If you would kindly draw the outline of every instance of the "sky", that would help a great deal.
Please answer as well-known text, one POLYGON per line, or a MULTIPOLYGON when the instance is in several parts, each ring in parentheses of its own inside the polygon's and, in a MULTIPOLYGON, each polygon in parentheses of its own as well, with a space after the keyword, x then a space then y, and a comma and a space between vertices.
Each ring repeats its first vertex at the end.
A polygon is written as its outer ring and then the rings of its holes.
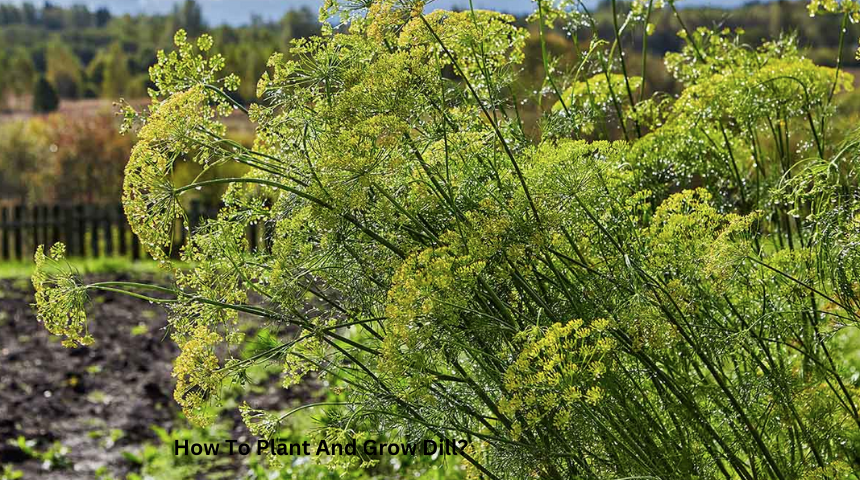
MULTIPOLYGON (((200 4, 207 23, 212 26, 221 24, 240 25, 248 22, 252 15, 258 15, 265 20, 277 20, 288 10, 307 6, 316 11, 323 0, 197 0, 200 4)), ((65 6, 76 4, 83 4, 93 9, 104 6, 114 14, 135 13, 168 13, 173 7, 177 0, 49 0, 53 4, 65 6)), ((533 0, 473 0, 475 8, 482 8, 498 10, 514 13, 524 13, 533 11, 533 0)), ((685 0, 678 6, 707 5, 730 8, 745 4, 749 0, 685 0)), ((468 6, 468 0, 436 0, 429 4, 430 8, 444 8, 449 9, 455 6, 468 6)), ((13 1, 0 0, 0 3, 23 3, 22 0, 13 1)), ((31 0, 31 3, 41 4, 43 0, 31 0)), ((597 3, 593 0, 585 3, 597 3)))

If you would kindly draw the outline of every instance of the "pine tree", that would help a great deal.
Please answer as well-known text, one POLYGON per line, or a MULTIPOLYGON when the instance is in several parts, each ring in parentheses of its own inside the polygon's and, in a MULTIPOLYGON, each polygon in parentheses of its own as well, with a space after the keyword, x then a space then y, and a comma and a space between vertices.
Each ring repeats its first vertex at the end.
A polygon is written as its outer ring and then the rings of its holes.
POLYGON ((59 103, 59 97, 57 92, 53 85, 43 76, 40 76, 35 85, 34 89, 33 106, 33 110, 38 113, 45 113, 57 110, 59 103))

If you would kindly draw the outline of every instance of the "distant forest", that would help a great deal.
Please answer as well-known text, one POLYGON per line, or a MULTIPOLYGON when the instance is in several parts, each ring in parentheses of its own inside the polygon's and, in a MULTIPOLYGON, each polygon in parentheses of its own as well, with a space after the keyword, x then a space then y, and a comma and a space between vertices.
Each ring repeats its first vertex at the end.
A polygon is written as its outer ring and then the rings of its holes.
POLYGON ((206 31, 213 35, 226 62, 226 70, 237 73, 244 81, 240 94, 245 100, 253 97, 257 77, 262 73, 269 55, 277 49, 282 49, 291 39, 312 35, 320 30, 316 12, 306 8, 289 12, 278 22, 255 21, 244 27, 209 27, 203 19, 199 5, 192 0, 176 7, 170 15, 134 15, 112 16, 107 9, 90 10, 84 6, 63 8, 46 3, 41 9, 31 4, 16 5, 0 5, 0 42, 5 46, 0 53, 0 94, 4 97, 25 95, 31 92, 39 76, 43 76, 53 85, 61 98, 132 98, 145 96, 148 82, 148 67, 155 63, 157 50, 171 48, 174 33, 182 27, 191 36, 196 36, 206 31))
MULTIPOLYGON (((132 15, 114 16, 106 9, 90 10, 84 5, 65 8, 46 3, 41 7, 26 3, 20 6, 7 4, 0 5, 0 42, 5 46, 0 53, 0 109, 8 107, 11 99, 32 95, 36 85, 50 84, 61 98, 136 98, 145 96, 148 83, 148 67, 155 63, 157 50, 170 48, 174 32, 182 27, 193 37, 205 31, 213 35, 219 52, 225 57, 227 71, 237 73, 243 80, 238 94, 245 103, 254 99, 256 82, 272 52, 284 50, 291 39, 309 36, 319 31, 317 12, 307 8, 291 11, 275 22, 258 19, 243 27, 207 26, 197 2, 188 0, 166 15, 132 15)), ((797 33, 801 45, 816 45, 807 54, 819 64, 832 65, 837 60, 841 17, 809 18, 805 2, 778 1, 767 3, 751 3, 737 9, 683 8, 683 17, 688 26, 743 28, 745 42, 755 45, 765 38, 774 38, 782 32, 797 33)), ((653 19, 654 32, 648 39, 647 48, 655 58, 646 75, 653 89, 672 90, 660 63, 663 53, 680 49, 683 40, 676 35, 680 27, 669 8, 663 8, 653 19)), ((569 35, 561 27, 549 36, 549 49, 563 61, 572 58, 574 49, 569 35)), ((527 55, 525 78, 542 78, 539 49, 535 55, 527 55)), ((846 67, 857 66, 853 45, 858 35, 850 30, 843 57, 846 67)), ((640 35, 628 35, 624 45, 632 54, 641 51, 640 35)), ((599 20, 610 15, 611 4, 604 0, 593 13, 599 20)), ((599 21, 608 30, 598 32, 602 38, 612 38, 611 22, 599 21)), ((586 30, 579 33, 580 42, 586 42, 592 34, 586 30)), ((623 12, 629 7, 625 2, 618 2, 615 7, 623 12)), ((538 48, 536 35, 531 35, 530 48, 538 48)))

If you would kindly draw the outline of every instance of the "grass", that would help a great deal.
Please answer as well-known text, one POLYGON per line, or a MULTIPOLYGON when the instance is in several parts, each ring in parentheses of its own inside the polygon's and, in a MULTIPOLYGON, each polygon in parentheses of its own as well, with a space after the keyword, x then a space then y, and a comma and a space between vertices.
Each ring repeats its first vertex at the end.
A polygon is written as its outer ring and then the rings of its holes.
MULTIPOLYGON (((81 274, 151 274, 161 272, 156 261, 149 260, 129 261, 128 259, 117 257, 109 257, 96 259, 75 258, 69 259, 69 263, 81 274)), ((31 276, 35 265, 32 261, 7 261, 0 263, 0 279, 14 279, 27 278, 31 276)))

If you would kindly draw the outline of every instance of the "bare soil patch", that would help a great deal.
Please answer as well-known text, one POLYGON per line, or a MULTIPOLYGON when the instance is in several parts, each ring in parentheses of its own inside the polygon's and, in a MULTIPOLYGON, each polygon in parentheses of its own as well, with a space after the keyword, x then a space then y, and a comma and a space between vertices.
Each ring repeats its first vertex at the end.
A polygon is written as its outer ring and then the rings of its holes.
POLYGON ((99 466, 106 465, 115 471, 128 470, 120 452, 126 447, 154 439, 151 424, 170 429, 178 412, 172 398, 171 361, 178 349, 169 339, 164 338, 165 312, 160 308, 120 295, 108 293, 92 298, 92 316, 97 344, 90 347, 66 349, 38 323, 30 305, 33 301, 32 288, 26 280, 0 280, 0 464, 11 464, 28 478, 60 479, 89 478, 99 466), (44 450, 57 440, 69 449, 68 457, 74 464, 71 470, 46 472, 39 463, 11 444, 19 435, 36 442, 36 450, 44 450), (117 429, 123 432, 123 437, 110 446, 110 431, 117 429))

